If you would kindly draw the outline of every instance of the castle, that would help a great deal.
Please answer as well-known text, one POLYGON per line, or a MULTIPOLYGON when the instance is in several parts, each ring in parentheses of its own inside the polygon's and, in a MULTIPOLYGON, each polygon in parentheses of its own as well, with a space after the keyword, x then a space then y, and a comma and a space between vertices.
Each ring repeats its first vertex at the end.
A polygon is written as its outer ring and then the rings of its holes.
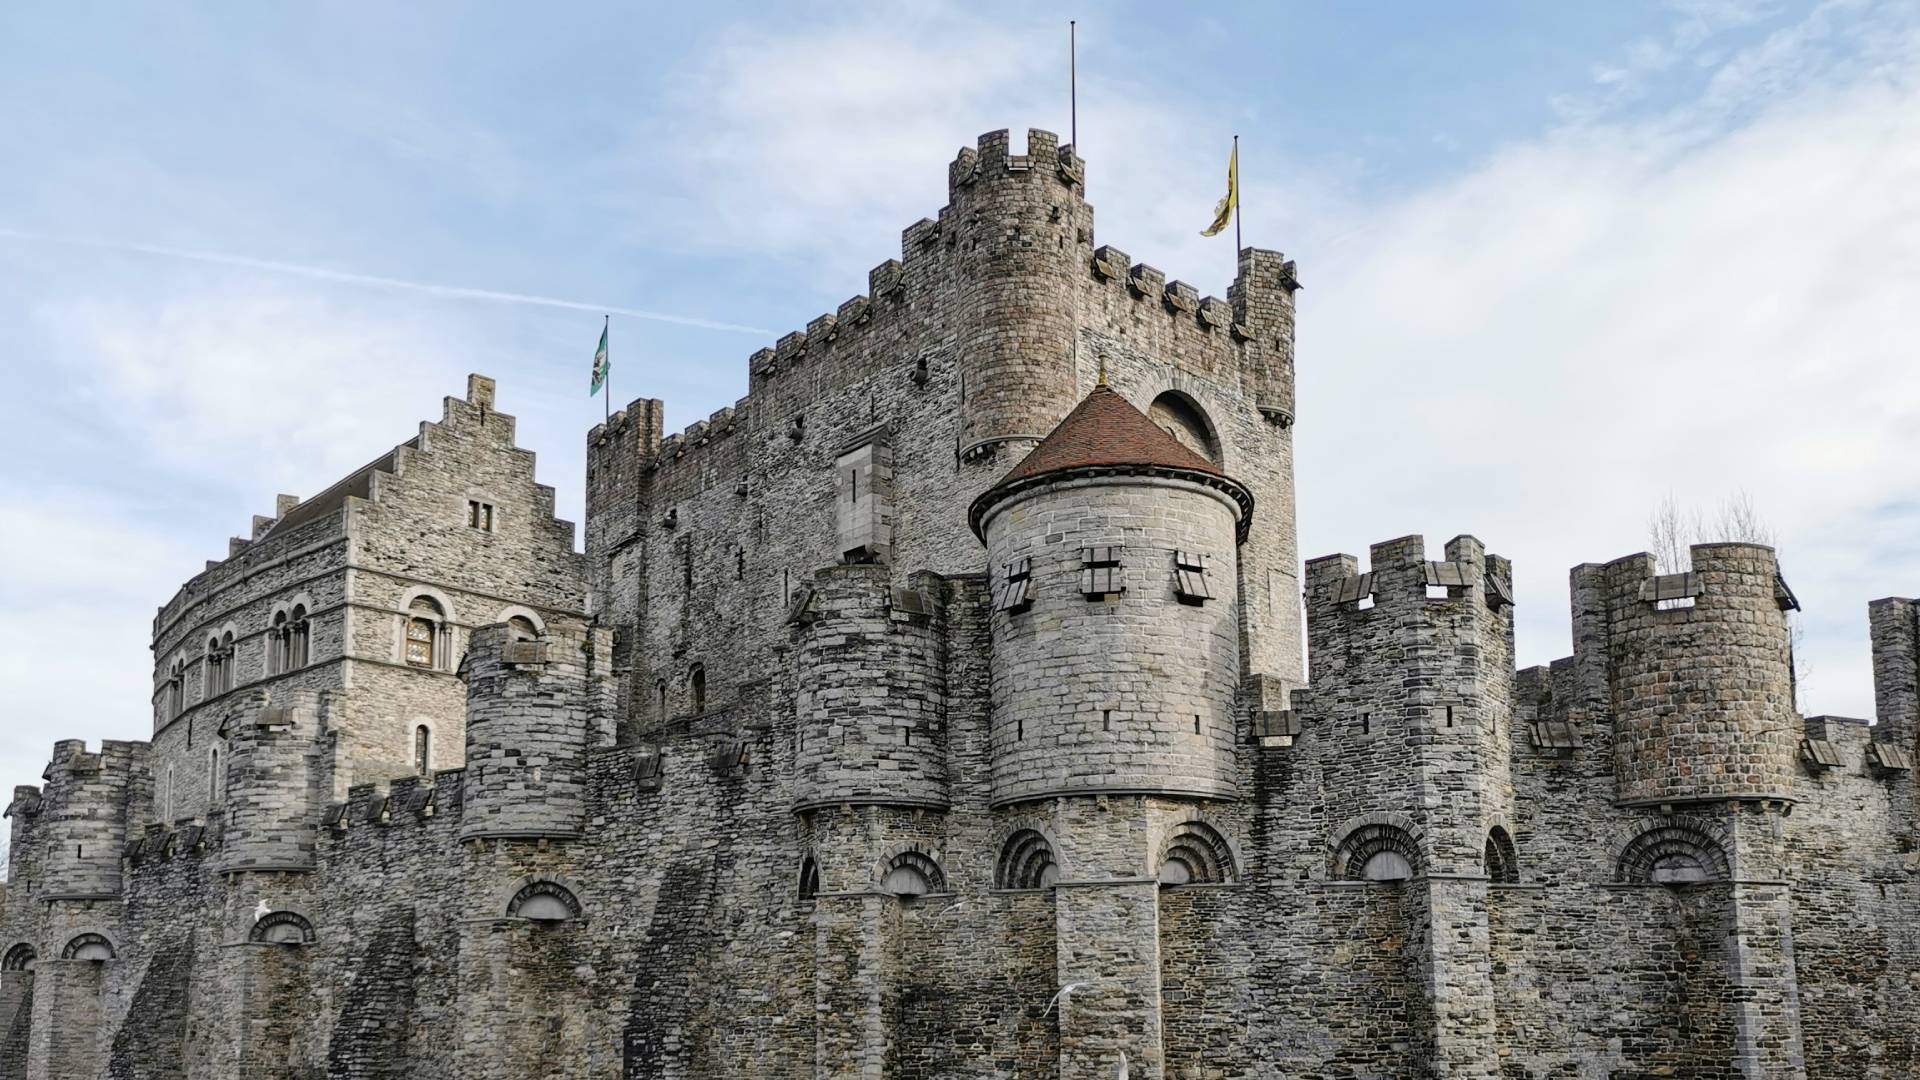
POLYGON ((948 204, 870 274, 868 291, 752 356, 747 398, 667 438, 659 401, 640 399, 589 433, 584 558, 481 376, 411 439, 311 499, 288 497, 160 608, 154 621, 154 736, 145 742, 56 742, 41 785, 13 789, 11 873, 0 909, 0 1076, 8 1079, 714 1078, 1891 1078, 1920 1076, 1920 873, 1912 760, 1920 726, 1920 633, 1911 599, 1871 604, 1878 722, 1796 715, 1786 613, 1797 604, 1767 547, 1697 545, 1687 569, 1636 556, 1572 569, 1573 657, 1516 673, 1510 565, 1471 536, 1298 561, 1293 488, 1295 264, 1248 248, 1226 299, 1207 297, 1094 238, 1080 158, 1038 130, 1021 155, 996 131, 951 163, 948 204))

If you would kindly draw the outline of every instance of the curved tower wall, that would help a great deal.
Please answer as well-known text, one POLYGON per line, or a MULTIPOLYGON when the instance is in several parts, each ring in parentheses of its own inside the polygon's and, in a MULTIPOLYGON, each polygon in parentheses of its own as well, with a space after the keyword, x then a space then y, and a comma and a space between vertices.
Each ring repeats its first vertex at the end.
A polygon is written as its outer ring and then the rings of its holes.
POLYGON ((43 889, 38 900, 108 898, 120 896, 122 885, 122 853, 127 840, 128 804, 135 770, 144 767, 146 744, 105 740, 99 753, 87 753, 84 740, 63 740, 55 745, 40 806, 39 832, 44 839, 43 889))
POLYGON ((462 838, 575 838, 585 825, 586 759, 590 738, 611 724, 613 686, 606 672, 611 651, 611 633, 553 621, 544 636, 532 641, 513 640, 506 624, 495 624, 474 630, 465 664, 467 676, 466 774, 463 787, 462 838))
POLYGON ((996 609, 1002 608, 1007 564, 1030 559, 1030 610, 994 612, 991 677, 993 800, 1002 804, 1063 794, 1116 792, 1225 797, 1234 796, 1235 699, 1240 671, 1236 576, 1238 507, 1226 494, 1202 484, 1169 476, 1066 479, 1014 496, 991 509, 983 522, 996 609), (1082 590, 1083 548, 1116 545, 1126 590, 1117 596, 1091 601, 1082 590), (1175 551, 1203 554, 1212 598, 1194 606, 1175 597, 1175 551))
POLYGON ((257 693, 229 731, 229 762, 225 795, 228 823, 222 847, 221 868, 228 873, 245 870, 274 871, 313 870, 315 855, 315 805, 312 788, 314 762, 326 699, 318 690, 288 690, 271 695, 257 693))
POLYGON ((1644 553, 1601 567, 1576 570, 1576 590, 1583 575, 1604 575, 1608 620, 1606 643, 1614 725, 1617 798, 1625 804, 1792 795, 1799 733, 1794 706, 1788 627, 1776 590, 1777 564, 1773 550, 1749 543, 1693 546, 1693 605, 1661 610, 1646 584, 1654 579, 1654 561, 1644 553))
POLYGON ((1079 281, 1088 274, 1084 248, 1092 234, 1092 214, 1083 197, 1081 166, 1070 154, 1063 156, 1054 133, 1030 129, 1026 155, 1011 155, 1009 133, 1003 129, 979 137, 977 149, 965 148, 950 166, 948 207, 941 213, 939 242, 948 246, 958 278, 953 325, 960 328, 962 454, 971 458, 1004 445, 1023 454, 1076 405, 1080 395, 1073 355, 1079 281))
POLYGON ((828 804, 884 804, 945 808, 949 801, 946 772, 944 610, 942 582, 930 575, 915 575, 911 588, 895 591, 883 564, 829 566, 815 574, 809 618, 795 651, 796 727, 795 809, 828 804))

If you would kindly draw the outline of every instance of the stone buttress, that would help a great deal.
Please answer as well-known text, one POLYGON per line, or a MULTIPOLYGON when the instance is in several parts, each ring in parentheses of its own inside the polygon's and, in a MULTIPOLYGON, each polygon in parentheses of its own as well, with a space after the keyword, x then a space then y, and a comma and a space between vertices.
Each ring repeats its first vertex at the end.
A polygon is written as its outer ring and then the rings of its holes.
POLYGON ((1146 1077, 1162 1076, 1159 883, 1229 879, 1234 866, 1205 816, 1210 804, 1236 799, 1234 749, 1240 653, 1235 561, 1253 503, 1246 489, 1167 435, 1118 394, 1101 384, 1014 470, 972 504, 971 517, 986 546, 993 601, 991 757, 993 803, 1002 810, 1051 808, 1060 1022, 1059 1076, 1076 1080, 1112 1076, 1122 1055, 1146 1077))
POLYGON ((1310 693, 1295 694, 1302 730, 1301 751, 1317 753, 1328 763, 1328 877, 1348 881, 1406 881, 1407 916, 1420 933, 1408 942, 1424 993, 1417 1007, 1429 1026, 1434 1076, 1488 1078, 1499 1076, 1487 925, 1488 885, 1509 843, 1513 793, 1509 771, 1513 660, 1511 567, 1469 535, 1448 542, 1443 561, 1427 561, 1422 537, 1411 536, 1373 545, 1365 574, 1350 554, 1317 558, 1307 563, 1310 693))
MULTIPOLYGON (((1616 805, 1699 822, 1721 854, 1730 888, 1726 917, 1736 1063, 1745 1076, 1804 1077, 1790 897, 1785 875, 1784 818, 1793 805, 1801 724, 1795 712, 1792 662, 1786 611, 1793 603, 1772 549, 1751 543, 1694 544, 1690 572, 1660 575, 1652 557, 1643 553, 1607 564, 1577 566, 1572 575, 1576 607, 1576 668, 1606 680, 1613 735, 1616 805), (1582 606, 1601 624, 1583 632, 1577 627, 1582 606)), ((1653 880, 1681 880, 1702 870, 1700 854, 1671 845, 1646 852, 1653 880)))

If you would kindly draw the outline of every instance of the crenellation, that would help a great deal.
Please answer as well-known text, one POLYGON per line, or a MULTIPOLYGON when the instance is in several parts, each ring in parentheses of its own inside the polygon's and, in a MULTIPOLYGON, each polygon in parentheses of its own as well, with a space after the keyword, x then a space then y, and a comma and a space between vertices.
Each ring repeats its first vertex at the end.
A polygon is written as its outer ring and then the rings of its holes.
POLYGON ((1513 566, 1470 534, 1430 550, 1418 534, 1301 562, 1296 544, 1293 445, 1296 264, 1277 251, 1245 247, 1224 300, 1094 242, 1082 161, 1050 133, 993 131, 954 157, 946 207, 911 227, 859 295, 750 356, 747 397, 667 435, 662 401, 640 397, 588 431, 583 557, 484 375, 402 443, 304 502, 289 496, 156 613, 152 742, 57 743, 42 786, 13 789, 10 878, 0 897, 0 1076, 428 1077, 1104 1078, 1233 1076, 1823 1078, 1910 1076, 1920 1065, 1920 857, 1910 753, 1920 721, 1920 631, 1910 599, 1871 604, 1878 723, 1794 713, 1785 611, 1797 604, 1766 547, 1702 545, 1685 575, 1663 575, 1647 554, 1571 570, 1573 656, 1515 671, 1513 566))

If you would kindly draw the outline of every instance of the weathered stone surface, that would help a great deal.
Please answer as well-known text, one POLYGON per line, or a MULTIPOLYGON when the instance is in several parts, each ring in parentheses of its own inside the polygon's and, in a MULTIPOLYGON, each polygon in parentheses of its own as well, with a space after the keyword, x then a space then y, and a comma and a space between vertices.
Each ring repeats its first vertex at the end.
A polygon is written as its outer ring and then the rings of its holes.
POLYGON ((669 438, 658 401, 640 399, 589 433, 584 559, 481 376, 415 437, 311 500, 283 497, 155 616, 155 733, 151 742, 57 742, 42 786, 13 789, 11 878, 0 898, 0 1077, 485 1080, 537 1077, 1000 1078, 1141 1078, 1901 1078, 1920 1074, 1920 877, 1912 771, 1892 766, 1920 733, 1920 628, 1912 599, 1871 605, 1879 723, 1794 715, 1783 588, 1772 552, 1746 544, 1696 548, 1690 578, 1659 582, 1646 555, 1572 571, 1573 657, 1516 673, 1510 565, 1466 535, 1431 553, 1417 536, 1306 563, 1304 620, 1293 505, 1294 263, 1250 248, 1223 302, 1094 241, 1082 162, 1042 131, 1018 155, 999 131, 956 156, 948 205, 870 274, 868 291, 750 357, 748 398, 669 438), (1071 434, 1014 471, 1081 401, 1117 429, 1071 434))

